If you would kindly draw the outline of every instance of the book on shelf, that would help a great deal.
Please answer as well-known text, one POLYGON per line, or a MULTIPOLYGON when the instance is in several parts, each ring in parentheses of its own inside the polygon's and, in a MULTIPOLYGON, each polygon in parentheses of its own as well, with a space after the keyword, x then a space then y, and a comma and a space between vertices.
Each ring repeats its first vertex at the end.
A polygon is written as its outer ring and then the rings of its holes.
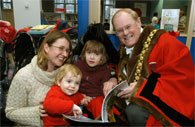
POLYGON ((101 115, 101 120, 92 119, 84 116, 82 115, 81 114, 80 118, 75 118, 74 116, 68 115, 63 114, 63 118, 64 117, 67 119, 74 121, 86 123, 109 123, 114 121, 110 121, 110 118, 108 117, 115 117, 111 115, 113 114, 110 114, 112 109, 113 109, 113 106, 114 100, 118 93, 122 91, 128 87, 129 87, 129 86, 126 80, 120 83, 110 90, 106 96, 105 97, 103 101, 101 115))
POLYGON ((75 15, 66 15, 66 18, 64 18, 68 21, 77 21, 77 16, 75 15))
POLYGON ((55 25, 39 25, 32 27, 28 32, 31 34, 44 34, 48 33, 51 29, 55 27, 55 25))

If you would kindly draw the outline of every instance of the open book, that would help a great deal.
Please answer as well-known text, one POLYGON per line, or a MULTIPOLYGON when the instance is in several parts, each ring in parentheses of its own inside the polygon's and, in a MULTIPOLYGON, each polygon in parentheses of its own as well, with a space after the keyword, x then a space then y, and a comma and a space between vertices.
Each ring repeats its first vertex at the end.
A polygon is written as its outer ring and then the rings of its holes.
POLYGON ((109 122, 108 118, 110 107, 109 107, 112 97, 117 96, 117 94, 125 89, 129 86, 126 80, 120 83, 110 90, 108 94, 105 97, 102 105, 102 109, 101 116, 102 120, 96 120, 88 118, 82 115, 81 116, 80 118, 75 118, 74 116, 66 115, 63 114, 63 118, 64 117, 73 121, 82 122, 101 123, 107 123, 109 122))

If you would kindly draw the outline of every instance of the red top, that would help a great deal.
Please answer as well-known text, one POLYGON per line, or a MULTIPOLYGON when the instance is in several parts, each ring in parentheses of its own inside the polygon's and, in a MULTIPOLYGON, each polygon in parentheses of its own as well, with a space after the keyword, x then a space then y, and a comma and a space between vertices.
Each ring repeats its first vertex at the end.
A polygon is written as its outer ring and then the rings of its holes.
MULTIPOLYGON (((195 75, 194 70, 195 70, 193 60, 189 50, 186 46, 174 37, 166 33, 161 35, 157 43, 150 54, 148 61, 148 65, 152 62, 156 62, 156 69, 153 71, 161 75, 158 79, 156 84, 150 84, 146 82, 150 80, 145 80, 138 92, 136 97, 141 99, 147 102, 159 112, 169 120, 170 120, 172 124, 176 126, 181 126, 173 119, 177 117, 170 116, 174 113, 170 113, 170 111, 180 114, 191 120, 195 119, 194 118, 194 102, 195 98, 194 96, 195 84, 194 80, 195 75), (147 91, 152 91, 152 93, 147 92, 152 96, 145 95, 142 93, 147 91), (169 107, 166 109, 161 107, 164 107, 169 107), (158 102, 155 100, 153 99, 158 99, 158 102), (162 103, 157 103, 161 101, 162 103), (150 89, 154 88, 154 90, 150 89), (164 105, 162 106, 163 102, 164 105)), ((148 126, 157 125, 155 120, 149 119, 153 121, 148 121, 148 126)), ((149 65, 150 71, 151 74, 151 69, 149 65)), ((177 120, 180 121, 182 120, 177 120)))
POLYGON ((79 105, 81 100, 83 99, 83 95, 79 93, 77 93, 71 96, 67 95, 61 90, 59 86, 55 85, 53 85, 50 90, 46 96, 46 97, 43 103, 44 108, 48 114, 48 116, 43 118, 44 126, 48 126, 48 125, 52 126, 57 125, 69 125, 69 122, 63 120, 62 114, 68 114, 72 111, 73 105, 74 104, 75 104, 79 105))

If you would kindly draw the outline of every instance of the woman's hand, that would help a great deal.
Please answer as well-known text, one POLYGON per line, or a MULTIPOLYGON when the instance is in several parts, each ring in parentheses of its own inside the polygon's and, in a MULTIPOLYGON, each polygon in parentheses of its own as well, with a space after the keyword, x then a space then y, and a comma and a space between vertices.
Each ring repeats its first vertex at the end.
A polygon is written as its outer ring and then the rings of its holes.
POLYGON ((44 100, 40 101, 39 109, 39 113, 41 117, 44 117, 48 116, 48 115, 44 109, 43 104, 42 104, 44 100))
POLYGON ((123 98, 127 98, 131 95, 133 90, 137 83, 138 82, 132 82, 134 83, 130 83, 130 86, 124 90, 117 94, 119 95, 116 96, 123 98))
POLYGON ((105 97, 106 95, 113 87, 117 85, 117 79, 115 78, 110 78, 108 81, 104 82, 103 87, 103 91, 105 97))
POLYGON ((82 111, 80 107, 74 104, 73 107, 73 109, 72 110, 75 118, 79 117, 79 119, 81 114, 82 116, 82 111))

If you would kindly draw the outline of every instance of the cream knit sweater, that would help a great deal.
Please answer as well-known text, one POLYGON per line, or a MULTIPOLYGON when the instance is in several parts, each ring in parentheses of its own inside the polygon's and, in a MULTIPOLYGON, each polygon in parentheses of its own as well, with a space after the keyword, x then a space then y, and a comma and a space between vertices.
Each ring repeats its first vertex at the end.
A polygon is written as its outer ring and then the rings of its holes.
POLYGON ((51 72, 47 72, 40 69, 37 65, 37 56, 36 56, 32 59, 31 63, 26 66, 18 71, 17 73, 14 77, 9 90, 8 95, 6 106, 6 117, 20 125, 37 126, 43 126, 42 121, 39 114, 39 107, 40 101, 44 99, 52 84, 53 84, 56 73, 56 71, 51 72))

